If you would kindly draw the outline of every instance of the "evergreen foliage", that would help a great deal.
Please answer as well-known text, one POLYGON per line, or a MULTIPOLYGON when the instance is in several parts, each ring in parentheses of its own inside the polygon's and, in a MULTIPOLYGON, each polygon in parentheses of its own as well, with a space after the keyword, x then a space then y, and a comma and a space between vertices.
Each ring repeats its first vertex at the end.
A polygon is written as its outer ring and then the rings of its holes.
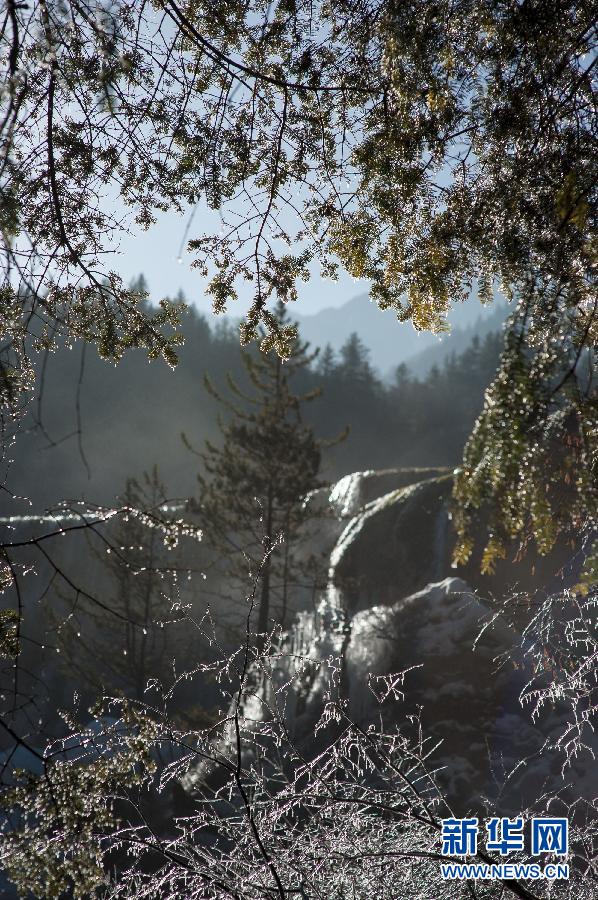
MULTIPOLYGON (((215 384, 223 383, 228 371, 244 393, 252 390, 234 326, 226 318, 212 325, 190 307, 185 317, 186 343, 181 349, 181 360, 175 371, 148 365, 140 351, 132 351, 115 368, 87 354, 78 396, 83 449, 95 479, 90 483, 78 450, 76 403, 82 348, 76 344, 71 352, 61 347, 47 359, 43 374, 38 366, 39 389, 43 400, 31 408, 28 433, 20 437, 20 453, 9 471, 14 489, 27 493, 38 510, 73 492, 103 502, 112 503, 115 483, 123 483, 131 472, 150 470, 155 462, 172 495, 183 498, 192 493, 196 464, 179 439, 182 430, 195 448, 206 438, 219 447, 218 411, 223 407, 207 392, 200 398, 198 384, 205 366, 215 384)), ((353 380, 332 348, 324 348, 308 368, 301 368, 289 376, 292 390, 302 394, 322 388, 317 402, 305 404, 302 417, 326 443, 321 447, 323 479, 334 481, 351 471, 399 466, 458 465, 468 435, 482 408, 484 391, 494 377, 503 342, 498 334, 490 334, 482 340, 478 351, 472 346, 443 360, 435 384, 432 373, 415 378, 405 363, 396 379, 383 383, 372 367, 364 348, 360 348, 355 368, 362 373, 358 382, 353 380), (328 444, 349 425, 347 440, 328 444)))
MULTIPOLYGON (((300 579, 306 584, 307 572, 297 570, 293 557, 294 545, 302 526, 309 516, 305 502, 306 495, 320 487, 321 443, 303 417, 303 405, 320 396, 318 388, 298 395, 292 391, 291 382, 298 373, 308 369, 317 354, 308 354, 308 348, 296 336, 288 348, 288 357, 283 361, 278 354, 270 352, 259 354, 242 353, 251 393, 247 393, 228 375, 229 398, 222 397, 206 374, 205 386, 229 414, 228 421, 220 420, 222 442, 219 447, 208 440, 201 455, 205 471, 199 475, 200 490, 196 514, 208 544, 224 566, 228 590, 232 596, 242 596, 247 577, 247 564, 261 573, 257 612, 257 633, 264 635, 274 621, 284 627, 289 605, 289 592, 300 579), (274 546, 283 541, 283 552, 273 555, 274 546)), ((276 313, 280 330, 289 329, 286 309, 279 303, 276 313)))
MULTIPOLYGON (((100 732, 75 730, 68 741, 50 743, 44 753, 42 774, 18 773, 16 785, 7 793, 14 819, 1 823, 0 861, 23 897, 93 896, 127 900, 184 897, 188 900, 257 900, 294 895, 321 898, 466 900, 472 893, 471 883, 443 878, 440 863, 463 862, 463 857, 444 848, 442 819, 459 815, 442 794, 433 766, 433 752, 418 716, 411 716, 411 728, 399 726, 384 715, 402 700, 409 672, 363 676, 362 690, 374 695, 376 723, 354 719, 344 688, 345 659, 340 647, 347 622, 330 617, 325 655, 313 645, 286 645, 279 638, 258 648, 253 632, 230 654, 222 654, 218 641, 208 633, 213 654, 196 668, 215 677, 225 712, 218 740, 213 725, 182 731, 165 708, 122 702, 110 704, 114 718, 100 732), (173 815, 170 800, 192 765, 197 773, 195 800, 185 817, 173 815), (308 694, 316 678, 320 700, 310 708, 311 731, 298 737, 293 727, 297 698, 308 694), (159 822, 145 814, 148 796, 168 811, 159 822), (165 743, 173 749, 174 763, 161 767, 155 760, 165 743)), ((566 803, 563 790, 546 792, 545 770, 533 805, 518 811, 524 820, 561 814, 569 817, 570 878, 528 880, 518 864, 529 860, 527 848, 513 852, 511 873, 485 882, 483 897, 493 900, 511 896, 526 900, 593 900, 596 894, 595 846, 595 804, 566 803)), ((546 609, 540 609, 519 649, 536 661, 536 680, 527 686, 529 698, 537 709, 566 697, 571 710, 552 750, 564 764, 583 750, 585 714, 595 685, 586 674, 596 655, 595 642, 579 641, 581 673, 571 671, 561 654, 570 650, 569 634, 557 626, 546 635, 546 609), (546 683, 547 666, 556 668, 556 695, 546 683)), ((469 856, 470 862, 496 865, 505 860, 482 836, 469 856)), ((487 817, 504 815, 498 783, 498 808, 490 797, 482 798, 487 817)), ((567 629, 577 632, 582 620, 566 616, 567 629)), ((558 614, 565 612, 555 596, 558 614)))
MULTIPOLYGON (((300 532, 305 513, 301 501, 320 482, 316 416, 299 415, 317 380, 335 386, 327 429, 351 406, 361 427, 352 431, 367 466, 389 452, 395 465, 419 447, 454 458, 471 426, 455 488, 459 562, 470 557, 479 520, 489 523, 482 566, 489 573, 512 541, 546 555, 558 540, 589 536, 573 614, 556 620, 551 597, 521 648, 533 643, 534 676, 528 692, 539 707, 572 698, 573 743, 565 736, 564 769, 583 747, 574 722, 595 717, 596 647, 587 628, 594 618, 598 526, 596 4, 592 0, 7 0, 0 20, 0 457, 12 478, 11 459, 31 460, 21 442, 27 421, 40 431, 47 355, 79 343, 75 367, 58 353, 74 393, 74 434, 83 466, 87 465, 80 417, 85 346, 94 345, 101 360, 121 364, 122 386, 142 354, 174 368, 181 353, 183 303, 162 298, 156 310, 145 298, 143 282, 127 288, 105 262, 131 220, 144 229, 162 212, 202 205, 219 213, 215 233, 194 234, 187 245, 218 314, 230 308, 240 284, 250 285, 252 304, 239 330, 243 345, 258 338, 263 356, 247 355, 243 380, 229 382, 232 400, 215 391, 234 418, 222 424, 223 448, 207 443, 200 478, 215 551, 234 544, 254 565, 258 640, 202 665, 223 687, 223 729, 233 735, 229 757, 213 745, 213 728, 181 734, 164 712, 133 707, 105 743, 81 734, 82 755, 29 741, 39 725, 32 680, 44 682, 44 671, 25 672, 22 579, 42 557, 52 578, 70 582, 55 560, 52 541, 70 531, 100 528, 129 509, 95 508, 100 520, 92 526, 75 502, 76 525, 2 544, 0 583, 15 608, 1 611, 2 729, 10 756, 25 749, 42 766, 39 777, 19 773, 3 798, 14 816, 1 818, 0 859, 23 894, 87 896, 102 889, 116 845, 132 862, 118 883, 103 892, 129 897, 457 896, 438 876, 436 800, 423 746, 407 745, 402 734, 357 730, 342 702, 343 658, 328 656, 328 697, 315 731, 335 736, 315 762, 299 755, 277 703, 288 703, 288 685, 271 678, 281 641, 273 648, 264 637, 273 621, 284 622, 287 586, 295 580, 291 544, 278 569, 273 552, 279 534, 300 532), (314 374, 294 331, 271 307, 299 298, 298 284, 317 268, 334 279, 340 267, 371 284, 371 298, 399 319, 440 334, 452 305, 476 290, 489 303, 499 288, 513 306, 496 374, 479 409, 494 347, 474 346, 421 381, 401 369, 392 388, 376 379, 358 335, 351 336, 337 361, 329 351, 314 374), (164 738, 187 756, 201 755, 224 773, 225 787, 215 803, 209 789, 194 816, 155 832, 135 804, 134 785, 147 787, 164 738), (265 495, 259 531, 247 525, 254 496, 265 495), (127 804, 128 814, 116 825, 117 803, 127 804)), ((595 898, 596 807, 571 808, 574 867, 570 883, 527 886, 516 878, 488 887, 488 896, 595 898)), ((130 403, 143 413, 153 405, 169 412, 175 388, 144 371, 132 399, 108 390, 108 377, 93 382, 120 413, 130 403)), ((217 353, 232 345, 228 325, 212 334, 198 317, 192 323, 198 339, 217 353)), ((150 588, 139 596, 123 576, 117 604, 147 605, 153 615, 150 588)), ((184 521, 161 523, 166 543, 192 530, 184 521)), ((313 676, 313 659, 300 659, 294 673, 306 684, 313 676)), ((552 814, 561 792, 537 799, 540 813, 552 814)), ((64 399, 55 392, 52 422, 62 421, 64 399)), ((165 441, 180 430, 163 421, 165 441)), ((458 895, 472 894, 472 884, 457 886, 458 895)))

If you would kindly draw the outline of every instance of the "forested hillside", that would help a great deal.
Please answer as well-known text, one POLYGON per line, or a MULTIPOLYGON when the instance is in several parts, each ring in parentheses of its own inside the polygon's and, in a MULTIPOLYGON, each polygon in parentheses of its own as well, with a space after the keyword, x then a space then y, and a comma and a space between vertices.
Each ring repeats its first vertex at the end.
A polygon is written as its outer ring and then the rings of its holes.
MULTIPOLYGON (((199 449, 206 438, 218 440, 217 405, 202 384, 206 371, 217 386, 224 383, 228 372, 242 383, 245 376, 237 330, 226 320, 212 324, 190 307, 184 319, 185 343, 180 352, 180 361, 173 373, 159 363, 149 363, 141 351, 130 351, 117 367, 102 360, 75 342, 71 350, 62 346, 41 359, 38 368, 39 399, 30 409, 28 427, 10 471, 14 492, 28 495, 36 512, 64 497, 82 497, 95 502, 111 503, 129 476, 137 476, 157 465, 170 497, 184 498, 194 493, 199 462, 180 438, 183 432, 191 446, 199 449)), ((337 355, 325 345, 308 370, 297 374, 299 390, 321 389, 321 395, 304 413, 320 438, 332 438, 349 427, 348 438, 324 451, 323 474, 332 481, 353 470, 406 465, 457 465, 466 439, 482 406, 483 394, 495 373, 503 338, 498 332, 474 339, 465 351, 450 356, 441 367, 435 366, 421 379, 412 376, 406 364, 397 365, 393 381, 385 382, 378 375, 363 340, 353 333, 337 355)))

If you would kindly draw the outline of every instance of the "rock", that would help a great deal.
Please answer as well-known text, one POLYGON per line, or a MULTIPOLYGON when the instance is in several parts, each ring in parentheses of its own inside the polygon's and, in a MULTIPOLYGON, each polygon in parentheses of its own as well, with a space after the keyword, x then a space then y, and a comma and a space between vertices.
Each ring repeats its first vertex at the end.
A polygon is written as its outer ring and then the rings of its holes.
POLYGON ((399 596, 404 596, 441 577, 449 568, 447 533, 449 523, 447 506, 452 487, 451 477, 446 475, 396 489, 366 505, 346 526, 331 554, 331 580, 344 594, 347 607, 353 611, 391 602, 399 596))
MULTIPOLYGON (((340 480, 329 492, 327 506, 321 493, 322 522, 329 517, 325 532, 316 528, 313 539, 330 554, 331 577, 352 611, 394 601, 450 574, 460 577, 485 597, 500 599, 518 593, 553 593, 577 582, 584 555, 561 540, 547 556, 540 556, 532 546, 522 557, 518 546, 507 547, 505 558, 497 561, 495 573, 481 574, 481 559, 487 536, 483 518, 476 529, 474 552, 466 565, 454 567, 452 559, 456 537, 451 522, 453 476, 447 469, 397 469, 374 472, 354 473, 340 480)), ((526 624, 525 604, 519 604, 518 626, 522 631, 526 624)))
POLYGON ((317 515, 318 513, 325 517, 341 520, 354 516, 367 504, 392 491, 444 475, 450 474, 450 470, 442 467, 426 468, 411 467, 381 470, 371 470, 354 472, 345 476, 329 487, 321 488, 310 493, 305 501, 317 515))
MULTIPOLYGON (((522 759, 540 752, 546 736, 530 722, 528 714, 520 707, 519 696, 527 677, 521 663, 520 637, 500 619, 493 620, 492 610, 460 579, 448 578, 387 606, 378 606, 357 613, 353 619, 346 657, 347 681, 351 716, 363 726, 375 721, 381 712, 386 726, 408 727, 409 717, 416 717, 424 735, 441 743, 429 762, 440 769, 437 780, 450 802, 460 810, 481 809, 481 797, 496 797, 497 786, 503 783, 505 773, 522 759), (402 701, 391 695, 380 704, 373 691, 381 698, 387 675, 405 671, 402 701), (504 665, 498 663, 503 653, 510 657, 504 665)), ((502 794, 500 804, 504 814, 519 812, 535 798, 537 770, 533 767, 521 771, 502 794)))
MULTIPOLYGON (((590 752, 575 760, 563 779, 561 755, 546 746, 547 740, 564 729, 566 710, 556 707, 535 722, 518 699, 531 674, 523 662, 520 636, 500 618, 459 578, 448 578, 392 603, 358 611, 350 620, 343 616, 333 591, 322 602, 316 616, 300 616, 285 655, 278 658, 273 680, 249 696, 242 709, 246 766, 254 762, 251 749, 254 733, 266 719, 274 690, 284 683, 292 684, 280 707, 284 709, 284 724, 304 758, 314 758, 334 736, 332 731, 315 732, 332 684, 328 662, 332 656, 345 660, 341 689, 348 717, 363 729, 382 723, 386 730, 400 729, 406 736, 417 737, 420 728, 430 747, 437 745, 427 762, 430 769, 437 770, 436 783, 457 814, 484 814, 487 800, 499 814, 515 816, 533 804, 544 792, 559 793, 565 803, 598 796, 598 773, 590 752), (311 661, 300 678, 295 680, 298 659, 311 661)), ((217 788, 225 772, 204 764, 191 769, 182 784, 191 795, 200 787, 217 788)), ((222 758, 234 758, 232 733, 224 735, 216 750, 222 758)), ((598 752, 598 740, 592 750, 598 752)))
MULTIPOLYGON (((385 585, 389 583, 407 593, 442 575, 450 565, 445 544, 448 524, 448 500, 453 485, 448 470, 438 468, 356 472, 346 476, 330 488, 314 491, 306 500, 313 514, 309 519, 300 540, 302 558, 321 556, 328 560, 329 575, 351 606, 365 607, 381 601, 380 594, 385 594, 385 585)), ((307 608, 312 604, 303 596, 295 605, 295 609, 307 608)))
MULTIPOLYGON (((328 491, 317 491, 307 499, 319 513, 319 523, 310 518, 311 541, 329 555, 328 586, 314 612, 298 612, 281 657, 277 658, 272 684, 263 684, 242 706, 246 744, 265 717, 272 691, 284 683, 292 684, 283 702, 285 725, 300 751, 309 759, 322 750, 333 734, 315 730, 331 687, 329 657, 342 659, 340 689, 351 718, 364 728, 382 721, 385 727, 419 728, 434 742, 440 742, 429 763, 440 770, 436 780, 455 811, 483 813, 486 797, 505 815, 517 815, 546 791, 562 790, 564 800, 590 799, 598 793, 597 776, 591 755, 574 760, 563 783, 562 756, 545 745, 564 728, 566 710, 556 707, 534 722, 519 698, 531 674, 523 661, 521 633, 496 616, 492 592, 499 596, 514 582, 533 573, 534 559, 516 567, 509 559, 495 577, 481 576, 475 561, 467 566, 468 578, 446 577, 451 570, 452 535, 450 520, 452 476, 442 469, 352 473, 328 491), (402 698, 392 692, 383 697, 390 676, 406 671, 402 698), (297 660, 310 661, 297 679, 297 660)), ((215 783, 215 768, 203 764, 190 770, 182 785, 192 795, 200 785, 215 783)), ((231 734, 223 734, 216 751, 224 757, 232 757, 231 734)))

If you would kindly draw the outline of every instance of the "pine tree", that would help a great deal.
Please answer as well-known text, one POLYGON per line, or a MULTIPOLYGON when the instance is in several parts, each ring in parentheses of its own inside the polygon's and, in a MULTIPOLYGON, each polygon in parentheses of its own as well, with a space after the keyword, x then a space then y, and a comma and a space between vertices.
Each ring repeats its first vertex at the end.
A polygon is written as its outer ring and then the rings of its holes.
POLYGON ((330 343, 327 343, 322 352, 318 361, 317 368, 317 372, 325 378, 329 378, 335 371, 337 365, 335 352, 330 343))
POLYGON ((395 388, 400 394, 408 390, 412 382, 411 374, 410 374, 409 369, 406 363, 402 362, 395 369, 394 375, 395 377, 395 388))
MULTIPOLYGON (((129 286, 129 290, 143 298, 147 297, 149 293, 149 286, 146 278, 144 274, 140 273, 136 278, 132 279, 129 286)), ((185 302, 183 297, 179 298, 177 295, 177 302, 185 302)))
POLYGON ((215 213, 216 229, 193 234, 188 246, 218 313, 235 301, 240 281, 251 286, 252 303, 240 333, 243 341, 253 340, 260 325, 270 330, 272 298, 293 300, 316 258, 329 278, 341 267, 352 277, 368 279, 375 302, 421 330, 444 331, 449 310, 475 287, 482 302, 491 302, 498 286, 513 303, 513 324, 526 338, 505 343, 499 372, 466 453, 455 493, 460 511, 461 559, 469 556, 474 513, 493 510, 492 536, 547 548, 559 534, 574 540, 582 525, 594 532, 597 520, 596 469, 598 430, 594 384, 579 383, 579 363, 598 343, 596 292, 597 165, 595 119, 596 4, 590 0, 506 2, 268 3, 258 0, 168 2, 169 28, 156 31, 152 4, 101 4, 102 27, 96 27, 85 3, 25 3, 10 1, 0 37, 0 57, 8 111, 0 122, 3 181, 0 196, 0 254, 6 278, 0 289, 0 392, 8 406, 4 425, 21 416, 33 383, 32 356, 78 338, 96 346, 101 356, 116 362, 133 346, 176 365, 180 308, 163 298, 160 310, 149 309, 107 265, 121 226, 112 201, 118 196, 142 227, 149 227, 158 213, 204 202, 215 213), (557 421, 577 424, 562 426, 558 467, 551 446, 557 421), (41 337, 30 326, 37 318, 44 329, 41 337), (561 505, 563 483, 573 487, 561 505))
MULTIPOLYGON (((276 352, 256 353, 243 352, 242 358, 249 385, 247 392, 228 376, 229 398, 223 397, 206 375, 206 388, 230 414, 228 421, 219 420, 223 445, 216 446, 207 440, 201 456, 205 472, 199 475, 200 495, 197 513, 206 541, 218 559, 226 581, 229 596, 242 597, 242 586, 247 584, 248 564, 253 574, 260 573, 257 596, 257 632, 263 635, 275 621, 284 627, 291 591, 301 579, 305 585, 306 559, 300 566, 296 555, 300 531, 310 514, 305 503, 306 496, 323 484, 319 477, 322 444, 302 418, 302 406, 319 395, 319 388, 303 394, 295 394, 292 389, 293 376, 308 368, 316 356, 308 352, 308 345, 296 339, 291 342, 289 357, 283 361, 276 352)), ((284 305, 279 304, 276 311, 278 326, 287 329, 289 324, 284 305)))
POLYGON ((340 370, 345 378, 351 381, 354 386, 361 385, 372 388, 376 381, 369 359, 369 351, 356 332, 352 332, 340 350, 340 370))

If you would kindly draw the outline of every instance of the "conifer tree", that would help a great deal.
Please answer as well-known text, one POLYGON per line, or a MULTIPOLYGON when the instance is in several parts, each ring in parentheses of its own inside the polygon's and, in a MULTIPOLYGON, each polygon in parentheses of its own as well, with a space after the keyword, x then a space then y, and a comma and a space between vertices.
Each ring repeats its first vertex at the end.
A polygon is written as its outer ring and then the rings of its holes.
POLYGON ((462 0, 303 2, 256 0, 94 4, 70 1, 9 2, 0 35, 4 114, 0 120, 0 265, 5 273, 0 289, 0 392, 8 425, 21 416, 34 380, 31 358, 65 339, 95 344, 101 356, 116 362, 133 346, 176 365, 180 308, 164 298, 159 311, 146 307, 108 266, 124 208, 145 228, 163 211, 207 204, 219 226, 193 235, 187 246, 219 314, 235 301, 240 282, 251 284, 253 300, 240 333, 244 343, 252 340, 262 325, 284 356, 284 337, 271 330, 273 299, 294 300, 315 263, 332 278, 341 266, 351 277, 370 280, 372 300, 418 329, 442 333, 450 308, 476 289, 481 302, 491 302, 499 286, 513 304, 512 325, 522 338, 505 342, 499 372, 466 450, 455 494, 459 508, 459 559, 469 558, 477 511, 492 512, 492 554, 504 552, 513 539, 546 552, 558 537, 574 540, 581 529, 596 532, 598 436, 595 379, 577 378, 598 343, 596 280, 597 169, 596 136, 596 4, 590 0, 462 0))
POLYGON ((241 354, 249 385, 247 392, 228 375, 229 398, 222 396, 206 375, 206 388, 230 414, 228 421, 219 420, 223 444, 218 447, 207 441, 201 455, 205 472, 199 475, 200 495, 197 513, 204 537, 219 561, 231 596, 242 596, 242 586, 247 584, 248 564, 253 574, 259 572, 259 588, 257 594, 257 633, 264 634, 274 621, 284 626, 291 588, 304 584, 306 568, 315 561, 303 559, 300 572, 296 554, 301 529, 310 515, 304 498, 324 483, 319 478, 322 442, 315 437, 312 427, 303 422, 302 407, 320 394, 319 388, 299 395, 292 391, 294 376, 309 367, 315 357, 290 329, 285 307, 279 302, 276 312, 278 327, 296 336, 289 342, 289 357, 283 361, 275 351, 241 354))
POLYGON ((317 368, 317 372, 325 378, 330 378, 335 371, 337 365, 335 352, 330 343, 326 343, 318 361, 317 368))
POLYGON ((352 332, 340 350, 340 369, 345 378, 350 380, 355 387, 360 386, 371 388, 377 382, 369 361, 369 351, 357 333, 352 332))

